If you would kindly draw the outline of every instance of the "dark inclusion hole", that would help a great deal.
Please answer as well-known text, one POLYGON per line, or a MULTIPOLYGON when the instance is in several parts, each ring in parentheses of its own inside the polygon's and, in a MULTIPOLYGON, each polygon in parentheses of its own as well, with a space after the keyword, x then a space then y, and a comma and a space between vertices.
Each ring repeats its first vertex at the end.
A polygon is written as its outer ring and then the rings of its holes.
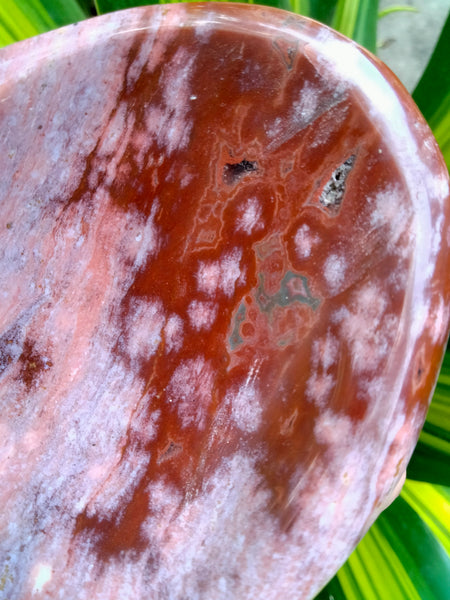
POLYGON ((323 189, 319 199, 320 203, 324 206, 330 209, 337 208, 341 205, 344 196, 346 180, 350 172, 354 165, 356 159, 356 155, 352 155, 333 172, 331 177, 323 189))
POLYGON ((157 464, 159 464, 165 461, 173 458, 181 452, 183 448, 182 445, 177 443, 170 439, 166 446, 158 457, 157 464))
POLYGON ((223 176, 223 180, 225 183, 230 185, 235 183, 248 173, 253 172, 258 170, 258 166, 256 161, 249 161, 244 159, 241 162, 232 164, 228 162, 224 167, 223 176))

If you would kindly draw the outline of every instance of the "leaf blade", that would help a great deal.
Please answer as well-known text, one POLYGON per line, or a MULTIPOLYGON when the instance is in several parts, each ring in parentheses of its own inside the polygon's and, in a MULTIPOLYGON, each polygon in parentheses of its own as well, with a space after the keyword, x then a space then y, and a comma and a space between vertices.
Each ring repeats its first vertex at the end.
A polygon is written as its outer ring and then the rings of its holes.
POLYGON ((429 124, 443 153, 446 164, 450 169, 450 71, 448 64, 450 53, 450 11, 438 41, 428 64, 422 76, 413 93, 413 98, 429 124))
POLYGON ((411 479, 450 486, 450 351, 445 353, 436 387, 423 430, 420 435, 418 443, 407 468, 408 477, 411 479))
POLYGON ((0 4, 0 47, 8 44, 28 38, 83 19, 88 16, 76 0, 3 0, 0 4))
POLYGON ((376 36, 378 16, 378 0, 339 0, 337 6, 335 15, 332 25, 335 29, 360 44, 373 53, 376 53, 376 36))
POLYGON ((402 492, 402 497, 405 498, 410 505, 428 526, 435 536, 440 542, 449 556, 450 554, 450 488, 434 485, 424 482, 407 481, 402 492))
POLYGON ((316 600, 327 600, 333 597, 333 589, 342 594, 336 596, 335 600, 385 600, 442 600, 446 595, 450 578, 450 557, 446 551, 450 544, 450 536, 447 523, 450 512, 450 490, 427 484, 412 483, 392 505, 383 512, 346 562, 336 575, 339 587, 335 588, 326 586, 316 600), (439 511, 435 511, 437 499, 439 503, 439 511), (425 489, 426 499, 421 498, 425 489))
MULTIPOLYGON (((96 7, 99 14, 104 14, 110 12, 144 5, 174 3, 180 0, 156 0, 151 1, 145 0, 95 0, 96 7)), ((308 16, 310 11, 310 4, 311 0, 259 0, 257 4, 261 4, 287 10, 308 16)), ((242 2, 251 4, 256 3, 252 0, 230 0, 233 2, 242 2)), ((183 2, 191 2, 196 0, 181 0, 183 2)), ((228 1, 226 0, 217 0, 220 1, 228 1)))

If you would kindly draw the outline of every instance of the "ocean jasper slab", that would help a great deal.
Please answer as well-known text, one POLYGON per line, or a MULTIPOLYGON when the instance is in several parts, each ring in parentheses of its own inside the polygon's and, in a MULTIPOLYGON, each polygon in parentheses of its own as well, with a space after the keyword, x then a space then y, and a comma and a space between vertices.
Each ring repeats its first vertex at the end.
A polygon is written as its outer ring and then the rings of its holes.
POLYGON ((397 494, 422 425, 446 341, 449 315, 449 220, 447 171, 428 127, 400 83, 379 61, 331 30, 291 14, 262 7, 219 4, 162 6, 135 9, 97 18, 1 50, 0 59, 0 600, 46 599, 85 600, 305 600, 313 597, 345 560, 383 506, 397 494))

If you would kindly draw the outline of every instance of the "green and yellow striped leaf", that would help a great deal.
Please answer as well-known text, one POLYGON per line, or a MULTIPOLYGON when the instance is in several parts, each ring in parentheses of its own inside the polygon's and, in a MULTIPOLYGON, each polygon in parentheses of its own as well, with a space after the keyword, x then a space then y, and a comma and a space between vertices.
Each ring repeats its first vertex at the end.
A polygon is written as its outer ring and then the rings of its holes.
POLYGON ((407 482, 401 496, 385 511, 381 515, 334 578, 317 597, 316 600, 442 600, 449 598, 450 584, 450 489, 419 482, 407 482))
POLYGON ((339 0, 337 4, 336 12, 331 26, 338 31, 351 38, 372 52, 376 53, 376 38, 378 15, 378 0, 339 0))
POLYGON ((0 46, 4 46, 20 40, 40 34, 64 25, 79 21, 87 17, 87 13, 76 0, 0 0, 0 46))
MULTIPOLYGON (((433 533, 440 542, 448 555, 450 556, 450 488, 422 482, 407 480, 401 495, 410 505, 428 526, 433 533)), ((450 595, 450 584, 449 586, 449 597, 450 595)))

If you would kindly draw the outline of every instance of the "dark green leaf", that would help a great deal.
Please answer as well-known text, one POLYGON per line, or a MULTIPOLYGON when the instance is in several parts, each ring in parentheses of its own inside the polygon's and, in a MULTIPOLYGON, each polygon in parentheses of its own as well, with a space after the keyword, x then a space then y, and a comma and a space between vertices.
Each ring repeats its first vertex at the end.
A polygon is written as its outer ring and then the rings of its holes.
POLYGON ((408 466, 408 478, 446 485, 450 485, 450 352, 446 351, 432 402, 430 406, 424 428, 420 435, 418 444, 408 466))
POLYGON ((89 16, 95 16, 97 13, 94 0, 77 0, 77 2, 85 14, 89 16))
POLYGON ((310 17, 328 25, 332 24, 334 15, 338 1, 339 0, 310 0, 310 10, 309 15, 310 17))
POLYGON ((413 97, 432 129, 442 151, 448 167, 450 168, 450 68, 449 64, 450 50, 450 12, 449 14, 435 49, 422 77, 413 93, 413 97))
POLYGON ((98 12, 100 14, 111 12, 118 10, 139 6, 151 4, 158 4, 158 2, 153 2, 146 0, 95 0, 95 4, 98 12))
MULTIPOLYGON (((94 0, 99 13, 105 13, 136 6, 155 4, 173 3, 179 0, 172 0, 160 1, 156 0, 152 1, 146 0, 94 0)), ((309 8, 310 0, 259 0, 257 4, 261 4, 292 11, 307 15, 309 14, 309 8)), ((243 0, 231 0, 238 2, 243 0)), ((252 2, 248 0, 248 3, 254 3, 252 2)))
POLYGON ((429 439, 422 433, 408 467, 407 472, 409 478, 413 480, 426 481, 432 483, 450 486, 450 482, 449 449, 443 450, 431 446, 429 439))
POLYGON ((346 596, 343 591, 337 576, 335 576, 324 588, 321 592, 317 595, 315 600, 346 600, 346 596))
POLYGON ((450 87, 450 71, 449 67, 450 47, 450 13, 449 13, 436 46, 429 62, 422 76, 413 93, 413 97, 418 105, 425 118, 430 121, 439 109, 443 98, 448 94, 450 87))
MULTIPOLYGON (((76 0, 40 0, 40 2, 52 20, 56 25, 58 27, 82 20, 88 17, 89 13, 83 9, 81 3, 76 0)), ((20 3, 21 4, 29 5, 35 3, 28 0, 20 3)), ((15 4, 19 4, 17 0, 15 4)))

